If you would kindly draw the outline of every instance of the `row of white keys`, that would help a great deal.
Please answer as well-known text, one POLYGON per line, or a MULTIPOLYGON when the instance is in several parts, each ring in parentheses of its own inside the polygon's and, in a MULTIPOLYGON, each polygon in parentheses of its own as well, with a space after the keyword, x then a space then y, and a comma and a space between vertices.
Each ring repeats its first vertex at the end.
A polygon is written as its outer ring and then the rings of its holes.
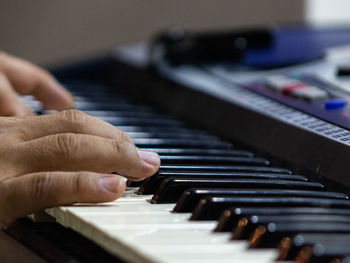
POLYGON ((58 219, 62 224, 72 228, 91 239, 108 251, 131 262, 182 262, 186 263, 213 262, 219 261, 224 262, 273 262, 277 255, 277 251, 272 249, 256 250, 247 250, 247 241, 230 241, 231 233, 213 233, 212 231, 217 222, 212 221, 188 221, 190 214, 176 214, 171 212, 175 204, 150 204, 146 199, 151 196, 128 196, 111 203, 106 203, 99 205, 87 205, 85 204, 51 209, 47 211, 58 219))

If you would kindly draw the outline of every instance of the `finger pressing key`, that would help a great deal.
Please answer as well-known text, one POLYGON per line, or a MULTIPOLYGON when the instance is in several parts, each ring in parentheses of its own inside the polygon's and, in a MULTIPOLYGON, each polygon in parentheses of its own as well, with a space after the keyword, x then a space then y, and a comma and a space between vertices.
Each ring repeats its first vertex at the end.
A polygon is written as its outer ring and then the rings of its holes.
POLYGON ((41 171, 89 171, 105 173, 110 173, 115 172, 130 179, 139 179, 153 175, 158 170, 160 163, 159 156, 155 153, 136 149, 135 145, 123 136, 118 139, 112 139, 86 134, 64 133, 41 137, 36 139, 19 143, 14 147, 18 148, 18 155, 14 158, 19 158, 17 162, 22 164, 18 168, 17 174, 23 174, 41 171))
POLYGON ((117 175, 92 173, 93 172, 41 172, 8 179, 4 181, 0 184, 0 228, 17 218, 40 210, 48 207, 76 203, 92 203, 113 201, 122 195, 125 189, 125 178, 117 175))

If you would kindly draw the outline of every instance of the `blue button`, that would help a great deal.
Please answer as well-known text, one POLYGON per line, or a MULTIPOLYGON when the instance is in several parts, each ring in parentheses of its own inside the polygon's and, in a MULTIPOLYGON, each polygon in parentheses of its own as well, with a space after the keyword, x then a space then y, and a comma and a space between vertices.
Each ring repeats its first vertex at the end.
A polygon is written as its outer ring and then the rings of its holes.
POLYGON ((334 100, 329 100, 324 103, 325 107, 327 110, 343 108, 346 104, 346 101, 342 99, 332 99, 334 100))

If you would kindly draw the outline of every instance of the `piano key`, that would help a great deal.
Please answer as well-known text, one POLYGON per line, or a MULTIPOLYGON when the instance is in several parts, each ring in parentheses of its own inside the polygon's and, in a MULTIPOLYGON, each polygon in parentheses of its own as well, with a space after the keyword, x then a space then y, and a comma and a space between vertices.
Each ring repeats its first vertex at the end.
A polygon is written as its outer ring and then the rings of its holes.
POLYGON ((63 79, 61 78, 60 80, 61 84, 67 88, 72 92, 75 94, 77 92, 86 93, 90 94, 95 91, 95 92, 106 93, 110 94, 112 92, 111 90, 112 88, 102 84, 98 82, 85 79, 70 79, 72 78, 67 79, 63 79))
POLYGON ((215 224, 205 222, 199 226, 188 221, 183 217, 179 218, 179 222, 174 225, 165 222, 163 217, 159 224, 154 224, 158 215, 161 217, 168 215, 170 219, 173 215, 170 211, 173 205, 152 205, 148 203, 142 203, 130 201, 126 198, 122 197, 121 199, 111 203, 103 204, 99 207, 95 207, 90 205, 81 206, 65 207, 49 209, 49 213, 62 213, 58 218, 74 229, 79 228, 84 234, 112 253, 121 256, 129 262, 164 262, 165 259, 173 258, 173 262, 186 262, 190 263, 209 262, 213 262, 217 260, 224 262, 239 262, 243 259, 247 262, 270 262, 277 256, 277 252, 273 250, 258 251, 258 253, 253 253, 245 250, 246 246, 246 242, 228 242, 229 235, 223 234, 212 234, 211 230, 215 224), (109 224, 109 219, 105 219, 108 215, 118 217, 119 224, 109 224), (140 225, 136 221, 129 224, 129 218, 139 218, 140 225), (69 220, 73 217, 63 216, 68 214, 73 215, 75 220, 69 220), (143 216, 147 220, 147 224, 143 224, 142 220, 143 216), (203 257, 203 249, 206 249, 208 253, 203 257), (100 236, 101 231, 109 234, 100 236), (183 241, 186 236, 186 242, 183 241), (107 220, 107 224, 103 223, 107 220), (259 259, 255 259, 258 255, 259 259))
POLYGON ((319 183, 298 181, 276 180, 250 179, 202 179, 190 178, 186 179, 166 178, 162 183, 155 194, 152 199, 152 203, 167 203, 176 202, 184 191, 191 188, 236 188, 245 189, 249 188, 251 189, 255 188, 276 189, 276 188, 283 189, 315 190, 321 190, 325 187, 319 183))
POLYGON ((342 245, 350 242, 350 234, 328 234, 300 233, 293 237, 286 237, 281 240, 279 247, 279 252, 278 261, 292 260, 296 258, 297 255, 302 248, 306 246, 312 246, 318 243, 324 244, 328 244, 332 245, 333 244, 342 245))
POLYGON ((213 179, 217 178, 245 179, 269 179, 286 180, 303 181, 307 181, 307 178, 299 175, 281 174, 258 173, 250 172, 252 173, 245 172, 241 173, 237 172, 167 172, 159 171, 151 177, 145 179, 138 191, 139 194, 154 194, 164 179, 171 177, 180 179, 183 178, 197 178, 201 179, 205 178, 209 179, 209 178, 213 179))
POLYGON ((87 110, 92 110, 96 111, 100 110, 107 111, 135 111, 150 111, 151 109, 150 107, 146 106, 135 105, 127 103, 122 104, 122 103, 115 104, 113 103, 105 103, 85 102, 75 102, 74 105, 75 108, 82 111, 87 110))
POLYGON ((350 225, 342 223, 322 223, 306 222, 302 224, 298 223, 271 223, 266 226, 260 226, 255 229, 253 234, 250 239, 249 248, 272 248, 276 247, 283 238, 289 236, 294 236, 299 233, 307 233, 330 234, 350 234, 350 225))
POLYGON ((94 100, 92 99, 96 97, 107 98, 105 97, 115 98, 117 102, 119 100, 123 101, 123 100, 128 102, 131 99, 123 95, 104 90, 93 90, 93 89, 89 91, 75 90, 70 90, 71 93, 75 96, 83 97, 91 100, 92 101, 94 100))
POLYGON ((118 103, 125 104, 129 104, 127 99, 122 97, 112 96, 98 96, 92 97, 79 95, 75 95, 74 97, 74 101, 77 102, 81 103, 81 102, 100 103, 109 103, 120 104, 118 103))
POLYGON ((244 217, 240 219, 235 227, 234 226, 232 237, 233 240, 244 240, 249 238, 257 227, 261 225, 267 225, 271 223, 297 223, 301 224, 313 222, 314 223, 327 223, 331 224, 336 223, 345 223, 350 225, 350 217, 339 216, 335 215, 292 215, 270 216, 259 216, 255 215, 248 218, 244 217))
POLYGON ((125 117, 104 116, 99 116, 98 118, 116 126, 121 125, 125 125, 146 126, 151 126, 172 127, 183 127, 184 125, 182 122, 170 119, 163 119, 165 118, 158 119, 154 117, 146 118, 125 117))
POLYGON ((183 127, 170 127, 150 126, 146 126, 140 127, 142 126, 128 125, 118 125, 117 127, 127 133, 130 132, 168 132, 185 133, 189 133, 196 132, 196 133, 205 135, 208 134, 202 131, 199 131, 183 127))
MULTIPOLYGON (((237 223, 240 218, 255 215, 343 215, 350 216, 350 210, 348 209, 327 208, 309 207, 277 207, 273 208, 263 207, 241 207, 239 208, 230 208, 224 211, 219 218, 218 223, 215 229, 216 232, 232 231, 233 228, 237 223)), ((331 192, 316 192, 319 193, 333 193, 331 192)), ((326 198, 331 198, 333 197, 328 195, 327 194, 326 198)), ((339 198, 342 198, 342 195, 340 194, 339 198)), ((337 194, 336 196, 332 196, 335 198, 337 198, 337 194)))
POLYGON ((295 190, 266 189, 191 189, 184 192, 178 201, 174 209, 174 212, 192 212, 198 203, 200 199, 210 196, 217 196, 224 197, 222 196, 235 197, 243 196, 260 197, 313 197, 346 199, 347 196, 345 194, 329 192, 319 191, 295 190))
POLYGON ((344 208, 350 208, 350 200, 345 200, 339 199, 299 197, 258 197, 260 198, 252 197, 247 198, 241 197, 207 197, 200 200, 193 213, 190 220, 214 220, 218 218, 223 211, 230 207, 254 206, 267 207, 303 207, 344 208))
POLYGON ((211 148, 230 149, 234 146, 230 143, 214 140, 210 141, 198 139, 197 140, 179 139, 159 139, 155 138, 143 139, 139 139, 137 138, 133 140, 136 145, 141 148, 151 148, 172 147, 179 148, 177 147, 192 148, 211 148))
POLYGON ((167 164, 217 164, 240 165, 245 165, 268 166, 270 163, 266 159, 258 158, 234 157, 228 156, 177 156, 161 155, 161 163, 166 165, 167 164))
POLYGON ((127 134, 132 138, 134 139, 139 138, 158 138, 163 139, 161 138, 168 139, 182 139, 184 138, 189 139, 193 139, 212 140, 220 140, 216 137, 207 135, 198 135, 194 133, 183 133, 163 132, 156 132, 158 133, 152 132, 154 133, 146 132, 128 132, 127 134))
POLYGON ((126 118, 130 117, 143 118, 153 118, 151 117, 158 118, 163 118, 172 119, 171 117, 163 114, 158 113, 151 111, 113 111, 93 110, 84 110, 85 113, 95 117, 122 117, 126 118))
POLYGON ((301 250, 296 257, 296 261, 302 263, 321 263, 336 262, 340 262, 336 258, 340 259, 347 256, 350 256, 349 244, 343 244, 335 242, 331 244, 327 243, 325 244, 319 243, 312 246, 307 246, 301 249, 301 250), (335 261, 332 260, 335 259, 335 261))
POLYGON ((252 152, 241 150, 235 150, 229 149, 231 150, 221 149, 212 149, 190 148, 148 148, 148 150, 156 152, 161 155, 180 155, 184 156, 189 155, 210 156, 233 156, 250 157, 254 157, 254 155, 252 152))
POLYGON ((143 184, 144 180, 136 181, 127 180, 126 186, 127 185, 129 187, 139 187, 143 184))
POLYGON ((246 166, 214 165, 161 165, 159 171, 166 171, 197 172, 247 172, 270 173, 293 174, 290 170, 282 168, 271 167, 255 166, 246 166))

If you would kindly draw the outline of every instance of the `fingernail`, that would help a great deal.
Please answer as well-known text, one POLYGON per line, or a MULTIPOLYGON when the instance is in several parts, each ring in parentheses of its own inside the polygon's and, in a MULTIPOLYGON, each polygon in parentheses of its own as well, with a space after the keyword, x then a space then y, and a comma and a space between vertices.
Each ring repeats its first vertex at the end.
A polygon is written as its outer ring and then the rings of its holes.
POLYGON ((127 178, 126 178, 122 176, 120 176, 119 186, 121 187, 121 188, 126 186, 127 178))
POLYGON ((159 155, 157 153, 149 151, 142 150, 138 150, 138 153, 141 159, 148 164, 149 164, 156 167, 159 166, 160 160, 159 155))
POLYGON ((107 176, 102 176, 100 179, 101 186, 106 190, 110 192, 117 193, 120 189, 121 184, 123 184, 120 182, 124 180, 118 176, 109 175, 107 176))

